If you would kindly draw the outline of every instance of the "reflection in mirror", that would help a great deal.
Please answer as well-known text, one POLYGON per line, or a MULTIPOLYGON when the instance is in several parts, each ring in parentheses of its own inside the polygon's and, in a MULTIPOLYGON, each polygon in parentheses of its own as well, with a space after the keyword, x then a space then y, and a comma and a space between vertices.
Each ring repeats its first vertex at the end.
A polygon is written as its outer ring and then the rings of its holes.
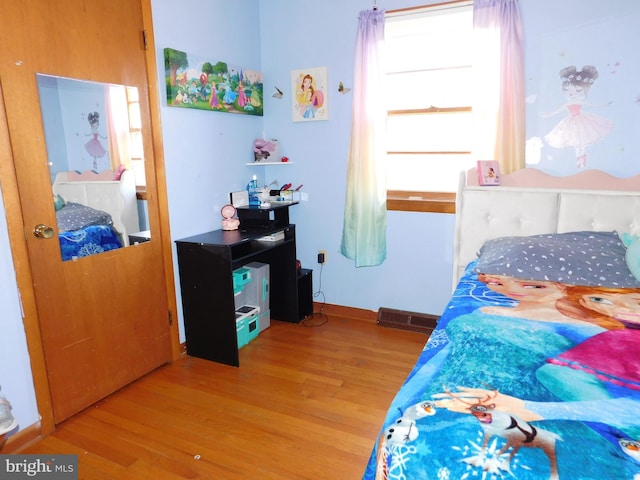
POLYGON ((149 228, 147 224, 145 202, 137 199, 137 193, 146 187, 138 92, 136 87, 108 84, 37 74, 37 80, 53 196, 53 204, 56 211, 57 228, 63 260, 72 260, 150 240, 149 228))

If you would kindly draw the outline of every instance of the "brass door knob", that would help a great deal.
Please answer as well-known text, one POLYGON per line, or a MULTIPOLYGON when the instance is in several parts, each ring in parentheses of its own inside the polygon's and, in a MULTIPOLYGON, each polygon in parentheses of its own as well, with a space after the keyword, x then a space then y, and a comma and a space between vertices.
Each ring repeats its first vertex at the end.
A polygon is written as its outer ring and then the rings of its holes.
POLYGON ((44 224, 39 224, 34 227, 33 233, 36 238, 43 239, 51 239, 54 235, 54 229, 44 224))

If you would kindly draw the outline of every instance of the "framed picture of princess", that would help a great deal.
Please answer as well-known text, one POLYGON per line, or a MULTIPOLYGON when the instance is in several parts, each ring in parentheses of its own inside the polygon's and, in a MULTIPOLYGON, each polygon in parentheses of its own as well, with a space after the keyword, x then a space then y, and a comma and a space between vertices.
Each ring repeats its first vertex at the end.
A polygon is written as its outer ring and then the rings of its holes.
POLYGON ((328 120, 327 73, 327 67, 318 67, 301 70, 292 70, 291 75, 292 101, 292 121, 297 122, 328 120))

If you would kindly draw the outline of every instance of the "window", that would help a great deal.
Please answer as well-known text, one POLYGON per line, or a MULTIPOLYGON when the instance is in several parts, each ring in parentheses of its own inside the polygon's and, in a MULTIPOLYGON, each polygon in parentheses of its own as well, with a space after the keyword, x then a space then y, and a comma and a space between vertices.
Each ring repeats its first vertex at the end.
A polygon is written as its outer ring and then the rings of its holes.
POLYGON ((144 191, 146 184, 140 107, 137 87, 113 85, 109 89, 109 134, 112 144, 111 168, 115 171, 120 165, 134 173, 135 184, 139 191, 144 191))
POLYGON ((134 87, 127 87, 127 96, 130 140, 131 150, 130 148, 131 169, 133 170, 136 181, 136 186, 140 189, 144 190, 146 186, 146 182, 141 123, 141 119, 138 89, 134 87))
MULTIPOLYGON (((469 87, 472 77, 473 2, 460 1, 428 7, 414 8, 387 12, 385 20, 386 75, 387 107, 387 184, 388 198, 402 198, 409 200, 421 197, 421 192, 440 192, 430 196, 441 200, 456 198, 441 192, 456 192, 460 171, 475 166, 476 159, 472 155, 472 91, 469 87)), ((398 209, 421 210, 420 208, 396 208, 398 209)))

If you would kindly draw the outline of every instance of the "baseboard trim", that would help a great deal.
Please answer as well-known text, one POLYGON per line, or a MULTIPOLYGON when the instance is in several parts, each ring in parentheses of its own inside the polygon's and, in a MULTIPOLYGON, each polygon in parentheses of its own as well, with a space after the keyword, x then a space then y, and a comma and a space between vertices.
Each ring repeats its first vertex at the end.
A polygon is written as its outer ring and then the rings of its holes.
POLYGON ((8 437, 6 443, 2 449, 2 453, 5 454, 18 453, 32 443, 40 440, 44 437, 42 433, 41 424, 42 423, 38 422, 20 430, 15 434, 8 437))

